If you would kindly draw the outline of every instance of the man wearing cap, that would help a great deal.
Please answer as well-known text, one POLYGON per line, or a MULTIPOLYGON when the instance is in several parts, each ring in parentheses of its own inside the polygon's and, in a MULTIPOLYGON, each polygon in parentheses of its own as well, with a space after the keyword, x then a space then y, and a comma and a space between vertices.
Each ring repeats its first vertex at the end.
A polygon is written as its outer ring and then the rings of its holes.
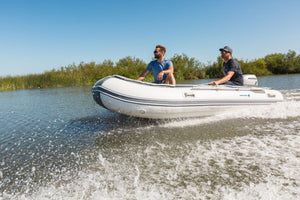
POLYGON ((223 78, 216 81, 213 81, 208 84, 211 85, 217 85, 221 84, 232 85, 238 85, 242 86, 243 84, 243 76, 241 68, 237 61, 235 61, 232 57, 232 53, 233 51, 231 47, 227 46, 223 47, 225 48, 220 48, 221 55, 224 61, 223 64, 223 70, 224 76, 223 78))

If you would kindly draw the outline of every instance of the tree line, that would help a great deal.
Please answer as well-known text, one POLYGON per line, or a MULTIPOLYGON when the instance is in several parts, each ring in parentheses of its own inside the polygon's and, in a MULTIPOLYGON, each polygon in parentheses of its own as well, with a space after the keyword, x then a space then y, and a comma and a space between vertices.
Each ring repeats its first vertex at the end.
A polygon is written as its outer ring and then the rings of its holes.
MULTIPOLYGON (((90 86, 100 79, 110 75, 116 74, 130 78, 137 79, 142 72, 146 69, 148 63, 138 58, 128 56, 115 63, 110 60, 105 60, 101 63, 97 64, 94 62, 86 63, 82 62, 77 65, 73 64, 39 74, 31 74, 23 76, 12 76, 0 77, 0 90, 32 89, 39 88, 74 87, 72 86, 90 86)), ((295 51, 289 50, 286 54, 278 53, 271 54, 259 59, 248 61, 241 60, 233 58, 238 61, 244 74, 254 74, 258 76, 263 76, 275 74, 285 74, 300 73, 300 55, 297 55, 295 51)), ((219 56, 216 61, 211 64, 205 65, 194 58, 190 58, 184 54, 180 55, 176 54, 170 59, 173 63, 174 67, 174 73, 176 80, 189 80, 215 78, 219 78, 223 76, 222 67, 223 69, 223 59, 219 56)), ((148 75, 145 80, 151 82, 153 81, 153 75, 148 75)))

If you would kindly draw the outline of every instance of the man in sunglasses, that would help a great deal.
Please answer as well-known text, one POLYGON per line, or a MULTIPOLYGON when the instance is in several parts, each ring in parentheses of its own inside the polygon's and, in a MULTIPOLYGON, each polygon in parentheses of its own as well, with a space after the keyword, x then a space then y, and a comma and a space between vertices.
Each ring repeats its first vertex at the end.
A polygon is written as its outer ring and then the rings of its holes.
POLYGON ((154 52, 154 56, 156 60, 150 62, 147 67, 145 71, 139 76, 137 80, 141 81, 148 75, 150 71, 153 71, 154 79, 154 83, 158 83, 171 84, 175 85, 177 83, 173 74, 174 72, 174 68, 172 63, 170 60, 164 59, 164 56, 166 52, 166 48, 165 47, 161 45, 157 45, 154 52))
POLYGON ((242 86, 243 84, 243 76, 241 68, 237 61, 235 61, 232 57, 232 48, 228 46, 223 47, 225 48, 220 48, 221 55, 224 61, 223 64, 223 70, 224 76, 223 78, 216 81, 213 81, 208 84, 211 85, 217 85, 221 84, 232 85, 238 85, 242 86))

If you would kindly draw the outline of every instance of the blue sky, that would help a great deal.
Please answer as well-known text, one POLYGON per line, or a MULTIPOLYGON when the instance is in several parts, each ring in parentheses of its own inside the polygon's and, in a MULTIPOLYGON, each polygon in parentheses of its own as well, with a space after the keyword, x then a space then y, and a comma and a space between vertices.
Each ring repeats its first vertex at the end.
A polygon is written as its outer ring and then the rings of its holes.
POLYGON ((87 63, 93 61, 101 64, 106 58, 116 62, 120 59, 129 56, 143 59, 147 64, 152 58, 154 49, 156 44, 161 44, 167 47, 166 58, 170 58, 175 54, 185 53, 188 57, 193 57, 205 64, 215 62, 219 53, 218 48, 228 45, 233 48, 233 56, 239 59, 250 60, 263 57, 268 54, 275 53, 287 53, 289 49, 295 50, 298 55, 300 51, 300 0, 254 0, 250 1, 226 0, 212 0, 208 1, 192 0, 132 0, 66 1, 52 0, 46 1, 36 0, 4 1, 0 0, 0 76, 14 75, 23 75, 41 73, 72 64, 78 64, 83 61, 87 63))

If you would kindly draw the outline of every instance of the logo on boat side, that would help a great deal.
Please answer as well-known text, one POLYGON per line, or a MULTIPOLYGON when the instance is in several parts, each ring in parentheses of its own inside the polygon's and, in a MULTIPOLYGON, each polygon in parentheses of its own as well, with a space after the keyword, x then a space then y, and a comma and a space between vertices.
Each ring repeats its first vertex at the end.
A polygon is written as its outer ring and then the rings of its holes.
POLYGON ((241 94, 240 96, 250 97, 250 94, 241 94))

